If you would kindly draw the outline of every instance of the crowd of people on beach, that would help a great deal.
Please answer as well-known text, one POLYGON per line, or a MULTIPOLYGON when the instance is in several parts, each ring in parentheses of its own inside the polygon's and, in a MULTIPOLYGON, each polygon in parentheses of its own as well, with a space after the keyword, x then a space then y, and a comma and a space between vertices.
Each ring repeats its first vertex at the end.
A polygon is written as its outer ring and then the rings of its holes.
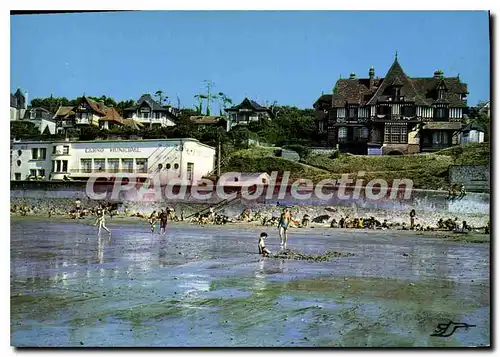
MULTIPOLYGON (((26 202, 11 205, 11 213, 23 216, 39 214, 43 211, 48 217, 57 216, 64 216, 74 219, 82 219, 88 217, 97 217, 96 223, 100 228, 107 230, 103 223, 105 215, 111 218, 118 215, 146 219, 152 232, 155 232, 155 224, 160 223, 160 233, 165 234, 167 221, 176 222, 185 222, 203 225, 207 224, 222 225, 233 223, 251 223, 264 226, 273 226, 278 228, 282 246, 286 247, 287 235, 288 228, 309 228, 313 223, 330 228, 357 229, 364 229, 428 231, 452 231, 458 233, 464 233, 480 230, 489 235, 490 230, 489 220, 486 226, 480 227, 474 227, 464 220, 460 221, 457 217, 441 217, 434 225, 430 224, 419 223, 415 209, 410 210, 407 222, 391 222, 387 219, 381 220, 377 219, 373 216, 364 217, 354 216, 347 214, 341 215, 339 220, 329 214, 320 214, 314 217, 305 212, 301 218, 297 218, 298 213, 292 214, 292 207, 278 205, 278 210, 274 210, 275 214, 270 214, 269 210, 253 211, 249 208, 244 208, 239 215, 230 216, 223 210, 217 210, 210 206, 187 216, 183 207, 180 211, 179 217, 175 209, 168 206, 154 211, 148 214, 139 212, 131 212, 126 208, 120 211, 118 203, 99 201, 88 201, 84 206, 78 197, 73 203, 72 207, 51 205, 44 210, 36 205, 31 205, 26 202)), ((337 212, 337 208, 324 208, 330 212, 337 212)))

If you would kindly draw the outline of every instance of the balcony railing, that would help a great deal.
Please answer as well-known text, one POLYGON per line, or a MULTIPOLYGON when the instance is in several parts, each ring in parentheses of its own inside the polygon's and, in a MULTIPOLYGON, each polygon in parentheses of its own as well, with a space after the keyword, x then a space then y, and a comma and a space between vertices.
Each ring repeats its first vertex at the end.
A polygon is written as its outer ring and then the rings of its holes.
POLYGON ((338 141, 338 143, 346 143, 344 144, 351 143, 366 143, 370 140, 367 138, 362 138, 344 137, 340 138, 339 136, 338 141))
POLYGON ((88 118, 75 118, 75 123, 78 124, 90 124, 90 119, 88 118))
POLYGON ((82 174, 103 173, 147 173, 147 169, 146 168, 134 169, 121 168, 121 169, 110 168, 102 169, 91 169, 81 168, 79 169, 73 169, 69 171, 72 173, 82 174))

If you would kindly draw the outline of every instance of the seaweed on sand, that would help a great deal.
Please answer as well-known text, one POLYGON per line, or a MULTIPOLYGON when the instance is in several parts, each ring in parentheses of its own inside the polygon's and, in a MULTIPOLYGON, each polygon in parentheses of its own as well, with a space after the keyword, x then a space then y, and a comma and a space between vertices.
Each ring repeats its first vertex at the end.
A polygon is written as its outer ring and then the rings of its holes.
POLYGON ((333 251, 328 251, 323 254, 318 255, 312 254, 308 254, 302 253, 288 249, 285 250, 278 253, 270 255, 271 258, 285 259, 304 260, 316 262, 322 262, 329 261, 335 258, 352 256, 355 254, 349 253, 344 253, 333 251))

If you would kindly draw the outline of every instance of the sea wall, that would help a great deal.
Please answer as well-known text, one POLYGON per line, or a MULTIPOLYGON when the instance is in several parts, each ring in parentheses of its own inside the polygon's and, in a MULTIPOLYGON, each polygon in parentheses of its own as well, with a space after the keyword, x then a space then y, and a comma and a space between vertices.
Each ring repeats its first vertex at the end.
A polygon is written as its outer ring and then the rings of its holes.
POLYGON ((489 192, 490 184, 490 167, 486 165, 455 165, 450 167, 449 172, 449 179, 450 183, 457 184, 463 184, 468 191, 489 192))
MULTIPOLYGON (((438 212, 449 214, 462 213, 489 215, 490 207, 490 195, 482 193, 469 193, 462 199, 449 200, 445 191, 423 190, 412 190, 410 195, 405 196, 403 192, 398 192, 395 198, 390 192, 382 198, 376 200, 367 198, 364 190, 360 190, 357 198, 353 191, 346 190, 347 198, 342 198, 337 189, 324 189, 322 193, 333 195, 328 199, 321 200, 313 193, 309 199, 299 199, 288 190, 280 196, 277 189, 271 198, 266 198, 266 192, 254 199, 240 199, 233 202, 232 206, 273 205, 281 205, 323 207, 329 206, 371 210, 407 211, 414 209, 421 211, 438 212)), ((86 190, 86 182, 31 182, 13 181, 11 185, 11 200, 18 201, 24 199, 47 200, 55 199, 60 200, 89 200, 86 190)), ((222 201, 213 189, 202 192, 206 198, 194 198, 190 187, 186 187, 186 195, 180 195, 174 190, 177 197, 168 196, 164 188, 160 197, 170 197, 170 199, 158 199, 156 193, 143 194, 142 199, 138 199, 135 190, 121 192, 119 201, 146 207, 158 204, 196 204, 209 205, 222 201)), ((112 186, 103 186, 100 190, 107 193, 107 198, 111 199, 112 186)))

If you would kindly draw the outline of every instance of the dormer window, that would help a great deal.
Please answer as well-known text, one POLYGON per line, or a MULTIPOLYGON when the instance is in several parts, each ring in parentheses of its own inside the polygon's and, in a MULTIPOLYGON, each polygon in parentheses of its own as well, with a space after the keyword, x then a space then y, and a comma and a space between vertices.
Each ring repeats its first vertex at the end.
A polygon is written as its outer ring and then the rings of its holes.
POLYGON ((356 107, 349 107, 348 114, 348 118, 351 119, 357 119, 358 115, 358 108, 356 107))
POLYGON ((444 99, 445 97, 445 89, 441 88, 438 91, 438 99, 444 99))

